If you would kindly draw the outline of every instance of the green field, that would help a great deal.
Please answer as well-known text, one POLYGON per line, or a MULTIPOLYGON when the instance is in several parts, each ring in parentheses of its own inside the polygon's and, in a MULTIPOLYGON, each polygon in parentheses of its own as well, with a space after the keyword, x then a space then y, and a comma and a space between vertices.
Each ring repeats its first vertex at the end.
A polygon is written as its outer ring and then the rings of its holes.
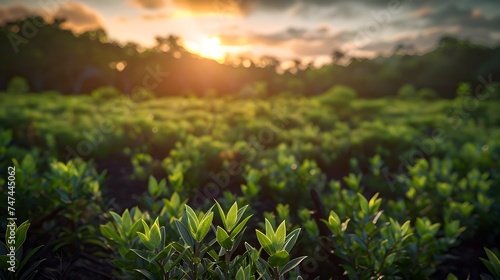
MULTIPOLYGON (((16 215, 20 221, 30 220, 23 255, 40 245, 44 245, 27 263, 24 271, 41 259, 37 269, 47 276, 105 279, 117 274, 129 279, 203 278, 246 279, 250 275, 277 280, 282 272, 293 280, 300 274, 305 279, 322 278, 378 279, 385 278, 415 279, 460 277, 494 274, 481 263, 480 257, 487 258, 484 248, 498 248, 500 237, 500 110, 500 101, 492 97, 481 99, 469 92, 452 99, 401 98, 359 99, 349 95, 349 89, 340 88, 315 97, 223 98, 176 97, 135 99, 122 96, 64 96, 53 93, 24 94, 0 93, 0 171, 16 166, 16 215), (308 255, 299 265, 287 272, 287 261, 308 255), (236 218, 234 204, 249 207, 236 218), (285 230, 296 243, 284 247, 285 230), (264 238, 255 230, 270 234, 264 238), (239 222, 247 227, 234 229, 239 222), (214 199, 221 205, 213 209, 214 199), (266 246, 265 238, 275 243, 266 246)), ((0 176, 1 191, 7 194, 7 176, 0 176)), ((494 268, 493 253, 489 257, 494 268)))

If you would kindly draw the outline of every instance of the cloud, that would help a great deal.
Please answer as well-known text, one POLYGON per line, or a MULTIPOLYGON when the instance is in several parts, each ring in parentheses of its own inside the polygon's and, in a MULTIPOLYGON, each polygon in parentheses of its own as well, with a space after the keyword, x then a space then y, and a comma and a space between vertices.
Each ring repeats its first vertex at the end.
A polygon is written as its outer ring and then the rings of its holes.
POLYGON ((270 45, 278 45, 293 39, 303 38, 307 32, 307 29, 290 27, 285 30, 269 34, 254 33, 250 33, 245 35, 241 34, 233 34, 225 35, 223 34, 219 36, 221 40, 221 44, 228 45, 245 45, 249 44, 270 45))
POLYGON ((0 24, 2 24, 9 21, 13 21, 25 18, 31 16, 39 15, 36 11, 29 8, 23 4, 17 3, 15 3, 7 6, 0 6, 0 24))
POLYGON ((396 35, 391 38, 387 40, 372 41, 363 46, 358 49, 364 51, 371 53, 379 53, 388 54, 392 53, 397 45, 413 46, 415 52, 423 52, 428 50, 434 47, 436 43, 444 34, 448 34, 457 32, 460 28, 456 26, 447 28, 439 27, 433 27, 409 34, 396 35))
POLYGON ((335 49, 340 49, 343 44, 353 39, 356 32, 350 31, 333 32, 329 26, 325 25, 320 26, 310 29, 290 27, 278 32, 267 34, 256 33, 242 34, 223 34, 219 36, 223 45, 241 46, 248 45, 261 45, 269 47, 279 47, 292 52, 297 56, 312 56, 329 55, 335 49))
POLYGON ((67 20, 64 24, 64 27, 72 30, 78 33, 84 32, 84 31, 96 29, 104 27, 99 13, 93 10, 81 3, 77 2, 70 2, 66 4, 61 6, 60 6, 56 12, 54 13, 54 17, 59 18, 64 18, 67 20))
POLYGON ((194 13, 215 13, 223 15, 225 14, 232 15, 243 15, 248 14, 253 7, 256 0, 172 0, 173 4, 177 7, 183 9, 188 10, 194 13))
POLYGON ((142 19, 147 21, 151 21, 162 20, 167 19, 172 17, 172 15, 167 13, 159 13, 157 14, 145 14, 141 16, 142 19))
POLYGON ((17 3, 5 6, 0 6, 0 24, 10 21, 21 20, 28 17, 35 16, 41 16, 45 21, 49 22, 55 18, 63 18, 67 20, 62 27, 70 29, 77 33, 93 29, 102 28, 104 26, 99 13, 79 2, 69 2, 65 4, 58 6, 56 10, 44 10, 32 8, 23 4, 17 3))
POLYGON ((164 7, 167 5, 167 1, 165 0, 131 0, 131 3, 136 6, 141 8, 150 9, 156 9, 164 7))
POLYGON ((458 25, 462 26, 467 29, 487 29, 496 30, 500 24, 500 16, 497 16, 489 18, 484 17, 480 9, 478 8, 460 8, 455 5, 450 5, 448 6, 434 11, 434 12, 423 17, 427 22, 429 26, 443 25, 445 26, 454 25, 458 25))

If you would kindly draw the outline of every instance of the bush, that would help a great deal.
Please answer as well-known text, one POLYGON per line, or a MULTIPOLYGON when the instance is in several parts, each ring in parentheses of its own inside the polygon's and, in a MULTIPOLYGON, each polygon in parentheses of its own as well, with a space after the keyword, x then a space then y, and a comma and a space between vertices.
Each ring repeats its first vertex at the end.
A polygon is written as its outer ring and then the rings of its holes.
POLYGON ((416 89, 412 84, 406 84, 402 86, 401 87, 398 91, 397 95, 402 99, 410 99, 415 97, 416 95, 417 90, 416 89))
MULTIPOLYGON (((120 274, 127 278, 136 279, 145 277, 149 279, 210 279, 234 279, 249 280, 257 277, 267 279, 281 279, 292 270, 298 266, 305 257, 300 257, 290 260, 290 253, 300 234, 300 229, 296 229, 287 235, 284 221, 275 230, 268 220, 265 221, 265 234, 256 229, 256 236, 262 248, 258 250, 245 241, 245 252, 239 255, 235 254, 243 240, 246 225, 252 216, 243 217, 248 206, 241 207, 235 202, 226 213, 217 202, 206 213, 196 212, 186 204, 183 211, 168 219, 162 219, 158 217, 153 220, 148 213, 142 212, 136 208, 131 211, 125 210, 121 216, 111 211, 114 220, 100 227, 102 233, 106 238, 115 252, 116 258, 113 262, 120 270, 120 274), (222 223, 218 225, 213 225, 215 205, 222 223), (268 255, 267 261, 261 255, 263 249, 268 255)), ((175 206, 170 203, 164 205, 169 209, 178 209, 181 200, 175 199, 175 206)))
POLYGON ((7 87, 7 91, 8 93, 17 94, 23 94, 28 93, 30 89, 29 86, 27 79, 23 77, 17 76, 16 76, 10 79, 7 87))
POLYGON ((139 88, 132 93, 131 98, 134 102, 141 102, 150 100, 154 98, 154 93, 151 91, 147 89, 140 87, 142 88, 139 88))
POLYGON ((331 88, 319 97, 320 102, 328 106, 341 108, 340 107, 347 106, 358 96, 355 90, 347 86, 341 85, 336 85, 331 88))
POLYGON ((418 99, 428 100, 437 99, 438 97, 437 93, 433 90, 429 88, 423 88, 419 90, 416 95, 418 99))
POLYGON ((112 86, 103 86, 105 87, 100 87, 96 89, 91 92, 91 96, 98 99, 111 99, 120 97, 122 94, 119 90, 112 86))

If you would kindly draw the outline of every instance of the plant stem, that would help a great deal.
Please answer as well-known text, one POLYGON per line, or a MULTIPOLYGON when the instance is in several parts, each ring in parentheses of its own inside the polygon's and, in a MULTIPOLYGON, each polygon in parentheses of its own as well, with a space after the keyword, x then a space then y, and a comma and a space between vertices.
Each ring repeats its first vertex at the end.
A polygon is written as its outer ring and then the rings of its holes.
POLYGON ((227 252, 226 250, 225 258, 226 270, 225 268, 224 275, 226 280, 230 280, 229 275, 231 255, 232 253, 229 249, 227 252))
POLYGON ((190 277, 194 280, 196 280, 198 275, 197 276, 197 271, 198 265, 196 259, 198 258, 199 252, 200 243, 197 242, 195 245, 193 257, 193 261, 191 271, 192 269, 192 277, 190 277))
POLYGON ((280 278, 279 272, 277 267, 274 267, 273 270, 273 275, 275 280, 279 280, 280 278))

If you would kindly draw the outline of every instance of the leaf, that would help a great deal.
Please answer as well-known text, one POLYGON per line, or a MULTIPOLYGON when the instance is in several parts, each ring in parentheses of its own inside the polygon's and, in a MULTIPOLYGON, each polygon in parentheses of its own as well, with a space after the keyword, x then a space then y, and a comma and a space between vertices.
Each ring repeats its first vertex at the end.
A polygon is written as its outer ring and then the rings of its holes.
POLYGON ((484 248, 488 258, 488 260, 483 259, 485 258, 480 258, 483 263, 488 269, 495 277, 500 277, 500 261, 498 257, 490 250, 486 248, 484 248))
POLYGON ((186 227, 182 222, 178 220, 174 220, 174 223, 177 229, 177 231, 180 236, 188 246, 192 247, 194 244, 195 243, 193 238, 186 227))
POLYGON ((156 276, 153 275, 153 274, 146 270, 142 269, 134 269, 134 271, 136 271, 140 273, 146 277, 148 279, 153 280, 157 280, 156 276))
POLYGON ((21 275, 19 279, 34 279, 35 274, 39 271, 38 270, 34 270, 46 259, 42 259, 31 264, 21 275))
POLYGON ((112 227, 108 224, 104 225, 100 225, 100 231, 105 238, 112 240, 120 241, 122 240, 121 238, 112 227))
POLYGON ((167 270, 168 271, 172 270, 175 266, 177 266, 184 257, 188 251, 188 249, 184 249, 179 255, 173 262, 169 263, 167 270))
POLYGON ((171 197, 170 200, 171 206, 176 209, 179 208, 180 204, 180 197, 178 193, 176 192, 174 192, 171 197))
POLYGON ((192 208, 187 205, 185 205, 186 212, 188 216, 188 219, 189 229, 193 237, 195 237, 198 230, 199 222, 199 220, 196 214, 192 208))
POLYGON ((145 221, 141 219, 141 222, 143 226, 144 232, 148 237, 150 234, 150 229, 148 225, 145 221))
POLYGON ((233 238, 239 233, 240 233, 243 228, 251 217, 253 215, 251 215, 246 218, 234 228, 230 234, 230 237, 233 238))
POLYGON ((135 249, 131 249, 129 250, 137 255, 137 256, 150 263, 153 259, 149 256, 147 252, 140 250, 135 249))
POLYGON ((236 280, 246 280, 243 269, 244 268, 240 267, 237 272, 236 276, 236 280))
POLYGON ((149 241, 150 243, 153 248, 154 249, 158 248, 161 242, 161 236, 160 229, 158 223, 155 222, 151 228, 150 232, 149 241))
POLYGON ((20 271, 22 271, 25 265, 30 262, 31 259, 42 246, 43 248, 43 245, 41 245, 31 250, 23 259, 20 263, 18 269, 20 271))
POLYGON ((248 205, 246 205, 242 207, 238 210, 237 217, 237 222, 241 219, 244 213, 248 207, 248 205))
POLYGON ((450 273, 449 273, 446 278, 446 280, 458 280, 458 279, 454 274, 450 273))
POLYGON ((195 239, 200 243, 207 234, 210 229, 210 225, 211 226, 214 214, 212 211, 208 216, 203 218, 203 219, 200 223, 198 229, 196 233, 196 237, 195 239))
POLYGON ((141 221, 144 221, 141 219, 135 222, 130 229, 127 235, 128 238, 130 238, 134 237, 137 232, 141 231, 141 228, 144 229, 143 225, 141 221))
POLYGON ((292 270, 297 266, 305 259, 308 257, 306 256, 303 256, 296 258, 287 263, 283 268, 280 273, 281 274, 283 275, 292 270))
POLYGON ((118 225, 122 226, 122 221, 121 216, 116 213, 112 211, 109 212, 115 221, 118 225))
POLYGON ((281 267, 287 264, 290 258, 289 254, 288 252, 284 250, 279 250, 281 251, 278 251, 274 254, 269 257, 268 262, 272 267, 281 267))
POLYGON ((300 235, 301 230, 302 229, 298 228, 296 229, 290 233, 288 235, 286 238, 285 245, 284 243, 283 249, 287 251, 287 252, 291 252, 291 251, 297 240, 299 235, 300 235))
POLYGON ((284 220, 278 227, 275 234, 276 250, 278 250, 282 248, 285 242, 286 234, 286 224, 284 220))
POLYGON ((266 236, 272 241, 274 241, 275 236, 273 228, 269 220, 266 217, 265 222, 266 236))
POLYGON ((23 245, 26 239, 27 233, 28 230, 30 225, 29 221, 25 221, 16 229, 15 244, 16 250, 23 245))
POLYGON ((223 223, 225 228, 227 229, 228 228, 226 222, 226 217, 224 212, 222 208, 219 203, 215 200, 215 202, 217 206, 220 217, 223 223))
POLYGON ((161 190, 157 181, 153 176, 151 176, 149 177, 148 186, 148 191, 150 195, 154 198, 157 198, 160 194, 161 196, 161 190))
POLYGON ((5 255, 0 255, 0 269, 5 270, 6 270, 11 266, 8 263, 10 259, 10 257, 5 255))
POLYGON ((232 246, 232 243, 230 238, 226 231, 219 226, 217 226, 216 235, 217 242, 224 248, 227 250, 230 250, 232 246))
POLYGON ((369 204, 369 208, 371 212, 377 212, 380 205, 382 201, 381 199, 378 199, 379 193, 377 193, 370 199, 369 204))
POLYGON ((122 227, 124 231, 124 233, 127 233, 130 229, 132 226, 132 220, 128 209, 126 209, 123 214, 122 217, 122 227))
POLYGON ((229 231, 231 231, 234 226, 236 225, 237 219, 237 213, 238 209, 237 202, 234 202, 234 203, 228 212, 226 219, 226 229, 229 231))
POLYGON ((272 241, 264 234, 261 231, 257 230, 256 231, 257 238, 262 248, 270 255, 274 254, 274 250, 271 250, 272 245, 272 241))
POLYGON ((158 190, 159 192, 158 196, 160 196, 162 193, 164 189, 165 191, 166 187, 166 179, 164 178, 159 182, 158 186, 158 190))
POLYGON ((141 241, 148 249, 153 250, 154 250, 154 248, 151 244, 150 242, 150 238, 148 236, 141 232, 137 232, 138 235, 141 241))
POLYGON ((171 252, 173 247, 172 244, 169 244, 169 245, 162 249, 154 258, 155 261, 160 261, 167 257, 171 252))
POLYGON ((367 200, 361 193, 358 193, 360 207, 363 213, 366 214, 370 214, 368 201, 367 200))

